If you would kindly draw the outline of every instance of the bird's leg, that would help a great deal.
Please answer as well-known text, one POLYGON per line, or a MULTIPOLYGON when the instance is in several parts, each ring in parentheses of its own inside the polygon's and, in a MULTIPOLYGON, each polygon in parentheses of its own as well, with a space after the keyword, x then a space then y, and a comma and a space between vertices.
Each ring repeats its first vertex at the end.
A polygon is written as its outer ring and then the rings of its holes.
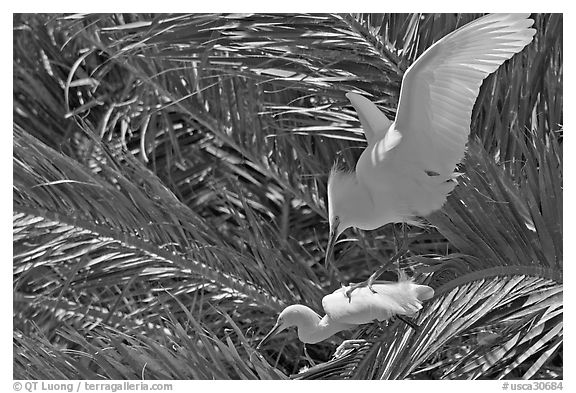
MULTIPOLYGON (((402 251, 404 253, 408 251, 408 240, 407 236, 406 223, 402 221, 401 225, 402 231, 402 241, 397 253, 397 254, 402 251)), ((401 276, 400 263, 400 256, 396 258, 392 258, 392 260, 396 262, 396 266, 398 278, 399 281, 401 276)), ((396 231, 394 231, 394 236, 396 240, 396 231)))
POLYGON ((385 264, 381 267, 369 277, 365 284, 373 293, 377 293, 372 287, 373 283, 386 271, 388 270, 389 265, 395 263, 398 268, 399 264, 399 259, 409 250, 402 248, 385 264))
MULTIPOLYGON (((401 244, 396 253, 390 258, 388 262, 371 275, 367 281, 366 284, 373 293, 377 293, 372 288, 373 283, 387 270, 389 265, 395 263, 398 277, 399 280, 401 276, 400 265, 400 260, 402 256, 408 252, 408 241, 407 237, 406 224, 402 221, 402 236, 403 236, 401 244)), ((394 231, 394 236, 396 240, 396 231, 394 231)))
POLYGON ((310 364, 313 367, 317 365, 315 363, 309 355, 306 348, 306 344, 304 342, 303 346, 304 350, 304 354, 306 359, 310 364))
MULTIPOLYGON (((388 262, 383 265, 375 272, 365 281, 360 283, 351 284, 349 289, 345 293, 351 302, 351 294, 355 289, 367 286, 373 293, 377 292, 371 287, 374 283, 384 272, 388 270, 389 265, 399 260, 404 254, 408 252, 406 237, 406 234, 400 248, 392 258, 390 258, 388 262)), ((396 266, 399 270, 399 261, 396 266)))

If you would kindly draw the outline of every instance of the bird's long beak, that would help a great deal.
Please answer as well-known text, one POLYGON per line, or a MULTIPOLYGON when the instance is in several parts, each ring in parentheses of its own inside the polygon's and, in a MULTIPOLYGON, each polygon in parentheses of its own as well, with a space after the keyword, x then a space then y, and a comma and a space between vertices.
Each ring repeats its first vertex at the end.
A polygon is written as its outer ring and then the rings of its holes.
POLYGON ((332 259, 334 251, 334 246, 338 236, 338 229, 339 223, 336 219, 330 229, 329 239, 326 250, 325 261, 325 267, 327 268, 329 264, 332 259))
POLYGON ((285 329, 285 327, 282 323, 278 322, 277 322, 270 332, 263 338, 256 348, 257 349, 259 349, 264 342, 270 337, 279 333, 285 329))

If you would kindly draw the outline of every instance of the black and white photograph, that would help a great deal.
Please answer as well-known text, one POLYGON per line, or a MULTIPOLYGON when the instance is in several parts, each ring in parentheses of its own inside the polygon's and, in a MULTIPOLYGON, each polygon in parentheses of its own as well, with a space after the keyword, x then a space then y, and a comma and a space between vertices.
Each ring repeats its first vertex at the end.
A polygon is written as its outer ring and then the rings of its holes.
POLYGON ((534 13, 527 5, 513 13, 387 13, 383 3, 379 13, 13 13, 12 253, 12 391, 194 391, 177 381, 234 380, 394 380, 423 389, 422 380, 489 380, 492 391, 533 390, 563 391, 563 378, 563 13, 534 13))

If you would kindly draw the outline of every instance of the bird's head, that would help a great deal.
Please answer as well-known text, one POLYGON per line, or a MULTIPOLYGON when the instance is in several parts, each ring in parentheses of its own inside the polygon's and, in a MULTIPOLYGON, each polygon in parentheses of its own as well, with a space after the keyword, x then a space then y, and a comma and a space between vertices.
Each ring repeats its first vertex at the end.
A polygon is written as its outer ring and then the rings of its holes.
POLYGON ((279 315, 276 323, 269 333, 262 339, 257 348, 258 348, 269 338, 277 334, 290 327, 295 326, 299 328, 304 326, 317 324, 320 318, 312 309, 303 305, 297 304, 286 307, 279 315))
POLYGON ((359 200, 356 199, 356 194, 358 187, 358 183, 354 173, 337 169, 334 167, 331 171, 329 176, 327 189, 329 227, 329 239, 326 251, 325 264, 327 266, 332 257, 334 245, 337 239, 347 228, 355 226, 358 217, 357 210, 359 200))

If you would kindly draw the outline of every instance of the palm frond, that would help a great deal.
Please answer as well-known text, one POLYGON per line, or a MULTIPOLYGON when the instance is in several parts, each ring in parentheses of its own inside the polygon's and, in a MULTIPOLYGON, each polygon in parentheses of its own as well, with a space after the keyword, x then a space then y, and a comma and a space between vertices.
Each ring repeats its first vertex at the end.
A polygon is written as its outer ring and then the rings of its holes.
MULTIPOLYGON (((297 374, 306 363, 293 335, 281 335, 282 345, 266 345, 259 354, 251 346, 274 322, 275 314, 287 303, 305 303, 320 311, 321 296, 338 284, 321 266, 327 234, 325 198, 327 174, 335 159, 352 168, 364 144, 359 122, 343 94, 352 90, 368 96, 393 119, 403 72, 431 44, 479 15, 473 14, 205 14, 161 15, 139 14, 15 15, 14 44, 14 331, 15 378, 210 378, 325 378, 533 378, 562 376, 555 368, 562 351, 562 14, 533 15, 537 32, 534 42, 485 81, 474 109, 470 148, 455 190, 443 210, 427 218, 430 225, 409 230, 410 254, 400 264, 436 289, 437 296, 420 314, 418 332, 393 322, 386 326, 366 325, 342 337, 359 339, 363 343, 326 363, 297 374)), ((341 280, 359 281, 396 250, 392 226, 370 233, 356 233, 338 245, 341 280)), ((308 350, 318 360, 327 360, 335 338, 308 350)))
POLYGON ((306 379, 330 376, 338 378, 377 379, 393 379, 416 378, 423 373, 434 379, 447 379, 503 378, 532 356, 541 356, 540 365, 558 348, 557 336, 562 333, 562 286, 550 280, 527 276, 509 275, 505 281, 500 274, 481 280, 471 281, 449 291, 440 290, 434 301, 426 307, 417 320, 419 327, 417 331, 398 323, 391 325, 383 335, 367 339, 366 344, 362 346, 362 367, 357 367, 351 376, 341 371, 335 376, 327 371, 337 371, 348 364, 346 356, 309 370, 300 377, 306 379), (554 350, 546 351, 551 343, 554 350), (486 333, 493 335, 490 340, 486 333))
POLYGON ((48 338, 36 329, 27 335, 14 333, 14 352, 18 354, 15 366, 15 377, 21 379, 42 376, 46 379, 113 379, 117 380, 132 379, 281 379, 288 378, 265 361, 265 359, 249 346, 246 339, 232 320, 228 316, 226 320, 239 336, 240 346, 247 354, 241 357, 229 336, 223 342, 205 325, 200 324, 183 304, 179 304, 187 315, 190 326, 184 326, 178 322, 178 318, 168 309, 163 312, 167 319, 154 328, 158 330, 156 337, 164 337, 159 341, 150 337, 151 333, 133 332, 127 334, 111 327, 103 326, 96 322, 91 326, 74 328, 67 326, 60 328, 57 333, 58 339, 64 345, 54 350, 48 338))

